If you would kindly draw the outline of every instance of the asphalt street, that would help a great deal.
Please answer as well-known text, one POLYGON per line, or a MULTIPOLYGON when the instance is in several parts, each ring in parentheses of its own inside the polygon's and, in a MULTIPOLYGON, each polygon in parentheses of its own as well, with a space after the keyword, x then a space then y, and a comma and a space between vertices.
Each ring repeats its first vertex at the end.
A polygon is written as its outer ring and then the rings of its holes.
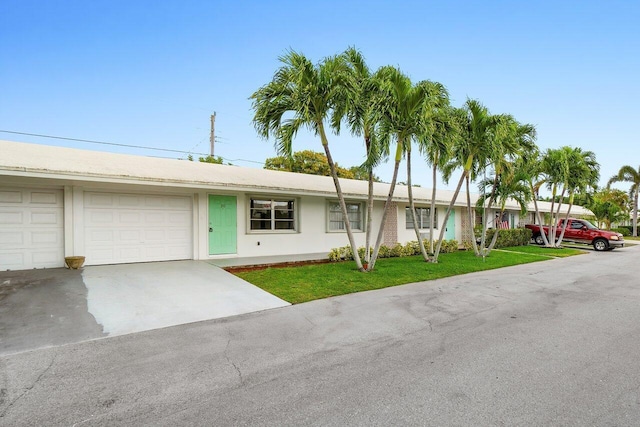
POLYGON ((227 318, 13 354, 0 357, 0 425, 235 425, 303 426, 308 425, 535 426, 640 426, 640 245, 610 252, 596 253, 333 298, 227 318))

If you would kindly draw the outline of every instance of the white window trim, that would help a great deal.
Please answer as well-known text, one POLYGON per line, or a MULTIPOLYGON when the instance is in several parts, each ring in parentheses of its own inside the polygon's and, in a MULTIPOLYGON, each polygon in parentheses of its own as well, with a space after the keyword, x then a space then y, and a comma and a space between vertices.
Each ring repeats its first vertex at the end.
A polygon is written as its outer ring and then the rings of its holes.
MULTIPOLYGON (((434 207, 435 214, 434 221, 435 223, 433 228, 434 230, 438 230, 438 206, 434 207)), ((405 229, 408 230, 413 230, 414 228, 413 226, 409 227, 408 225, 410 223, 406 221, 407 209, 410 213, 410 206, 405 206, 405 229)), ((416 209, 430 209, 430 206, 415 206, 416 209)), ((429 226, 421 228, 421 227, 417 228, 420 230, 430 230, 429 226)))
MULTIPOLYGON (((347 205, 359 205, 360 222, 361 226, 357 229, 352 228, 352 232, 357 233, 364 233, 366 226, 366 203, 362 201, 344 200, 347 205)), ((326 232, 331 233, 346 233, 346 227, 343 229, 331 229, 330 212, 330 206, 333 204, 339 204, 339 200, 327 200, 325 212, 326 214, 326 232)))
POLYGON ((300 210, 300 199, 295 197, 278 196, 268 195, 248 195, 246 200, 246 234, 295 234, 299 233, 299 226, 300 222, 299 218, 300 210), (282 202, 294 201, 294 207, 293 211, 294 217, 293 221, 294 229, 257 229, 255 230, 251 229, 251 200, 268 200, 282 202))

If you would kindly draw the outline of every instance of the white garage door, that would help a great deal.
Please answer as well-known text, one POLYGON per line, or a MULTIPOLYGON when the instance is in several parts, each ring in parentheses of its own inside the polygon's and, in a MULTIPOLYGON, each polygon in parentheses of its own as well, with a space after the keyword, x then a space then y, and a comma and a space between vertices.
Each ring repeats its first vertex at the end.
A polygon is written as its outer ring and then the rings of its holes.
POLYGON ((0 270, 20 270, 24 269, 61 267, 64 265, 63 196, 62 190, 25 189, 0 187, 0 270))
POLYGON ((85 192, 84 197, 84 236, 86 264, 90 265, 173 260, 192 259, 192 198, 183 196, 166 196, 85 192))

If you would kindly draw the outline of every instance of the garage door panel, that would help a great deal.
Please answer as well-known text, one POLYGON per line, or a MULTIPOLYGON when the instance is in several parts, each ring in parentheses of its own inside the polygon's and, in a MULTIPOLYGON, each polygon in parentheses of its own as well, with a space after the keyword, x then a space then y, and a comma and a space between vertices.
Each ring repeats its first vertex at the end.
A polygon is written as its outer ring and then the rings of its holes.
POLYGON ((85 244, 88 265, 119 263, 187 259, 192 259, 192 198, 185 196, 158 196, 127 194, 114 194, 97 196, 93 193, 85 193, 85 244))
POLYGON ((166 217, 165 213, 152 211, 153 212, 145 212, 144 218, 145 222, 152 224, 164 224, 166 221, 166 217))
POLYGON ((46 224, 58 224, 61 220, 56 212, 46 212, 34 211, 36 212, 31 212, 30 219, 31 224, 39 225, 46 224))
POLYGON ((44 204, 47 205, 55 205, 59 204, 59 198, 57 194, 49 192, 41 192, 35 191, 30 193, 30 200, 32 205, 44 204))
POLYGON ((0 190, 0 203, 16 204, 22 203, 23 199, 23 192, 16 190, 0 190))
POLYGON ((121 225, 140 225, 142 217, 142 212, 128 211, 119 212, 118 217, 118 223, 121 225))
POLYGON ((56 189, 49 190, 43 189, 15 189, 6 187, 0 189, 0 270, 62 267, 64 263, 63 196, 62 190, 56 189))
POLYGON ((64 254, 62 250, 56 251, 45 250, 43 251, 35 251, 31 252, 33 264, 58 264, 60 259, 64 259, 64 254))

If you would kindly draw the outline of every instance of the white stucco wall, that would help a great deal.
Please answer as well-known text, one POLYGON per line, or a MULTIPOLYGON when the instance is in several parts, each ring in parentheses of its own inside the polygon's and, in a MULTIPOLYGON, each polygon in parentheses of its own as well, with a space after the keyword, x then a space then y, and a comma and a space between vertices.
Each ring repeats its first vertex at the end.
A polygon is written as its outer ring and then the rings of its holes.
MULTIPOLYGON (((315 253, 327 253, 333 248, 349 245, 346 231, 328 231, 327 209, 329 201, 335 201, 330 198, 306 196, 296 197, 297 230, 289 232, 259 231, 250 230, 248 210, 251 196, 283 198, 283 195, 236 193, 237 199, 238 226, 237 231, 237 257, 251 257, 294 254, 315 253)), ((199 220, 203 229, 207 227, 208 208, 207 204, 208 194, 224 194, 219 192, 213 193, 204 193, 199 193, 199 220)), ((231 255, 209 255, 206 241, 199 245, 199 259, 227 258, 231 255)), ((373 226, 376 233, 379 226, 382 213, 382 203, 374 203, 373 226)), ((365 231, 354 231, 354 237, 358 246, 365 246, 365 231)), ((363 202, 355 199, 351 202, 363 202)), ((363 211, 367 205, 363 203, 363 211)))
MULTIPOLYGON (((406 224, 406 208, 410 206, 407 204, 398 204, 398 241, 403 244, 409 241, 416 241, 416 236, 413 228, 407 229, 406 224)), ((437 217, 438 224, 436 229, 434 229, 434 239, 438 240, 441 229, 444 225, 444 218, 447 210, 447 206, 442 206, 436 205, 437 217)), ((461 210, 458 208, 454 208, 455 216, 455 238, 458 242, 462 242, 462 229, 461 210)), ((430 230, 428 229, 421 229, 420 232, 428 235, 430 230)), ((416 207, 423 207, 427 208, 430 206, 427 206, 416 204, 416 207)))

